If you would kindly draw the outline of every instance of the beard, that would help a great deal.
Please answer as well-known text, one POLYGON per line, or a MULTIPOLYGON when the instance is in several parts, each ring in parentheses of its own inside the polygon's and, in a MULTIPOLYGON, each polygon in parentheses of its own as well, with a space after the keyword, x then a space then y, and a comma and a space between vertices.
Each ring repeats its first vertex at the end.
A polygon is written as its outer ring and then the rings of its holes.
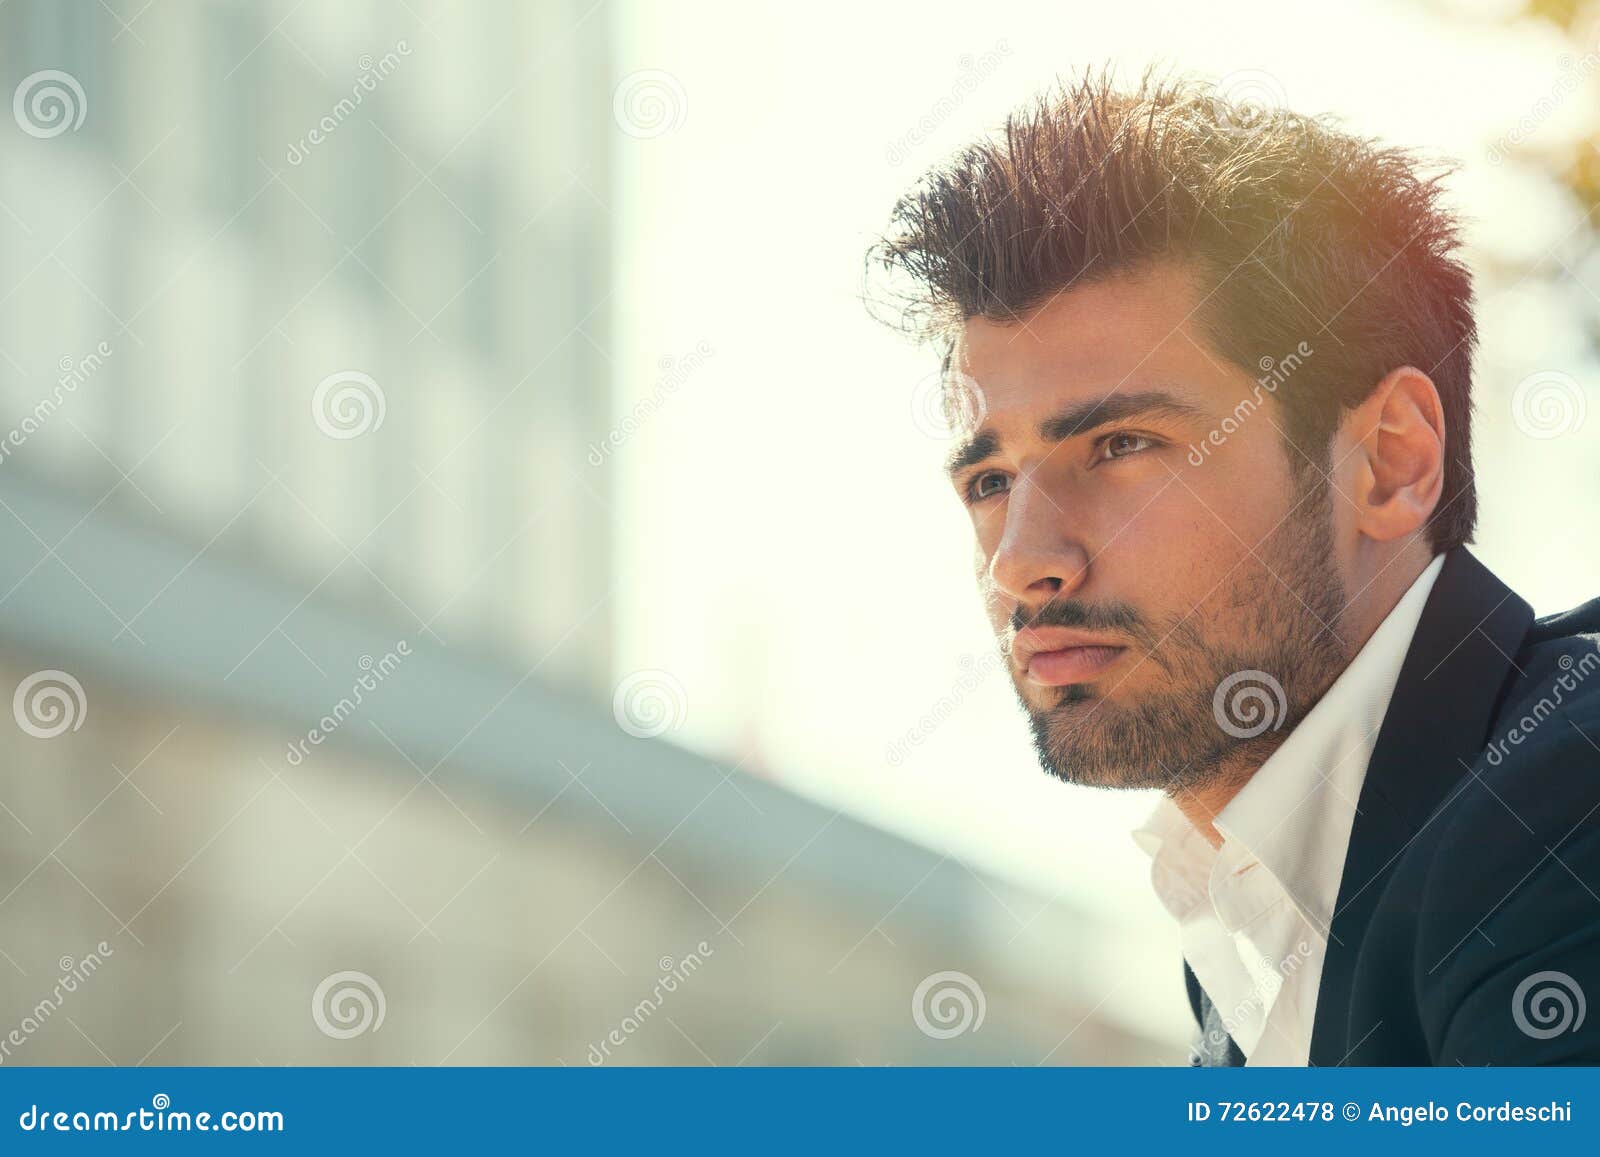
POLYGON ((1300 723, 1351 658, 1337 633, 1347 600, 1332 558, 1332 492, 1324 485, 1303 495, 1303 509, 1290 516, 1241 568, 1236 579, 1205 596, 1202 604, 1219 600, 1222 611, 1203 623, 1200 606, 1165 623, 1152 624, 1126 603, 1096 608, 1070 602, 1049 603, 1031 618, 1014 617, 1014 626, 1059 626, 1114 630, 1128 635, 1140 657, 1134 669, 1157 674, 1162 685, 1125 704, 1110 698, 1125 672, 1108 685, 1074 684, 1059 688, 1038 688, 1012 668, 1014 687, 1029 718, 1040 763, 1052 776, 1074 784, 1124 789, 1160 788, 1171 792, 1248 774, 1300 723))

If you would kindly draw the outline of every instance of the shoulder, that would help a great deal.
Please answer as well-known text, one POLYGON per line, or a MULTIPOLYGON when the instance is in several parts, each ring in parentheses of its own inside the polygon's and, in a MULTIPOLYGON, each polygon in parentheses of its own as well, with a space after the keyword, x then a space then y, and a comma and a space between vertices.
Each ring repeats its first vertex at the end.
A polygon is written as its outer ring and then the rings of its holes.
POLYGON ((1401 856, 1397 874, 1409 876, 1416 892, 1424 889, 1435 903, 1453 892, 1476 891, 1508 877, 1507 885, 1523 877, 1531 866, 1523 859, 1531 851, 1540 860, 1551 846, 1570 841, 1584 821, 1600 830, 1600 598, 1572 610, 1535 621, 1515 654, 1477 757, 1454 770, 1455 782, 1401 856))
MULTIPOLYGON (((1460 779, 1436 814, 1430 875, 1436 890, 1478 890, 1499 882, 1511 886, 1561 852, 1600 832, 1600 602, 1600 598, 1563 614, 1537 620, 1515 658, 1511 678, 1487 735, 1485 748, 1471 766, 1463 765, 1460 779)), ((1600 893, 1600 878, 1591 885, 1600 893)))
POLYGON ((1545 642, 1587 636, 1592 643, 1600 633, 1600 596, 1570 610, 1538 618, 1528 632, 1525 644, 1541 644, 1545 642))
POLYGON ((1600 735, 1595 732, 1600 719, 1600 599, 1571 611, 1536 621, 1513 660, 1513 675, 1489 731, 1481 761, 1489 776, 1521 794, 1540 789, 1559 798, 1569 792, 1583 793, 1585 779, 1565 774, 1572 769, 1567 757, 1587 747, 1600 757, 1600 735))
POLYGON ((1414 900, 1416 985, 1425 1027, 1440 1056, 1483 1056, 1503 1064, 1509 1055, 1540 1065, 1554 1056, 1597 1056, 1593 1031, 1528 1053, 1538 1040, 1507 1019, 1526 978, 1551 973, 1584 977, 1588 987, 1600 985, 1600 599, 1565 614, 1539 620, 1526 636, 1484 748, 1438 809, 1398 870, 1410 879, 1414 900))

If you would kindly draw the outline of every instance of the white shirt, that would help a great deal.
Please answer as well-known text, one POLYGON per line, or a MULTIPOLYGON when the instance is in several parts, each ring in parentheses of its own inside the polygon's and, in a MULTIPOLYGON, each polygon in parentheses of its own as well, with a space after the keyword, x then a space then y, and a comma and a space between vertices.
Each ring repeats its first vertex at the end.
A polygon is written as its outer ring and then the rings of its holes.
POLYGON ((1429 592, 1444 562, 1441 554, 1424 570, 1325 694, 1213 821, 1223 843, 1214 849, 1165 795, 1133 838, 1152 858, 1152 885, 1164 906, 1178 922, 1183 955, 1250 1065, 1307 1065, 1323 963, 1357 804, 1378 733, 1429 592))

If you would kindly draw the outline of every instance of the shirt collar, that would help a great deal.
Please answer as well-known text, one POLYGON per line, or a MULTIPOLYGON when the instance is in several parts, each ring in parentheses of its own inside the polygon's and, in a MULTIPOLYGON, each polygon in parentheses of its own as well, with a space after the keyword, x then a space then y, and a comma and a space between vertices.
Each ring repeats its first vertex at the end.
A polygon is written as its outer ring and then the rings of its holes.
POLYGON ((1444 558, 1437 556, 1411 586, 1320 700, 1213 821, 1224 843, 1214 850, 1164 794, 1144 824, 1133 833, 1135 842, 1152 857, 1152 883, 1168 910, 1180 920, 1207 895, 1213 867, 1235 872, 1255 861, 1269 872, 1315 930, 1325 939, 1334 913, 1347 848, 1363 780, 1406 653, 1444 558))

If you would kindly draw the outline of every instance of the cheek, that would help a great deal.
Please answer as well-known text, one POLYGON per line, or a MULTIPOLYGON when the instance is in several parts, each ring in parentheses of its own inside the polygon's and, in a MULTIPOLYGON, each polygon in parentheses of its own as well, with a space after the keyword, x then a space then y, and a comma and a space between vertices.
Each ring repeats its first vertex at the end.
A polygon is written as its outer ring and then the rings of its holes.
POLYGON ((971 511, 973 537, 972 544, 973 571, 980 584, 987 581, 991 561, 1000 544, 1004 529, 1004 509, 996 503, 971 511))
POLYGON ((1230 497, 1225 487, 1217 493, 1205 493, 1187 476, 1152 495, 1147 493, 1131 510, 1110 515, 1098 527, 1098 539, 1104 544, 1099 553, 1097 575, 1107 593, 1148 609, 1177 607, 1180 613, 1191 608, 1250 553, 1248 531, 1234 523, 1240 502, 1237 491, 1230 497))
POLYGON ((1285 447, 1276 431, 1259 417, 1233 436, 1231 442, 1198 466, 1185 461, 1179 487, 1202 536, 1218 539, 1216 553, 1233 560, 1260 549, 1272 533, 1282 526, 1295 504, 1296 494, 1285 447))
POLYGON ((993 601, 993 585, 990 578, 990 555, 982 544, 975 544, 973 551, 973 575, 975 584, 980 595, 984 599, 986 606, 993 601))
POLYGON ((997 635, 1004 633, 1009 623, 1010 610, 990 579, 990 562, 992 547, 981 541, 974 543, 972 559, 975 584, 983 605, 986 617, 997 635))

